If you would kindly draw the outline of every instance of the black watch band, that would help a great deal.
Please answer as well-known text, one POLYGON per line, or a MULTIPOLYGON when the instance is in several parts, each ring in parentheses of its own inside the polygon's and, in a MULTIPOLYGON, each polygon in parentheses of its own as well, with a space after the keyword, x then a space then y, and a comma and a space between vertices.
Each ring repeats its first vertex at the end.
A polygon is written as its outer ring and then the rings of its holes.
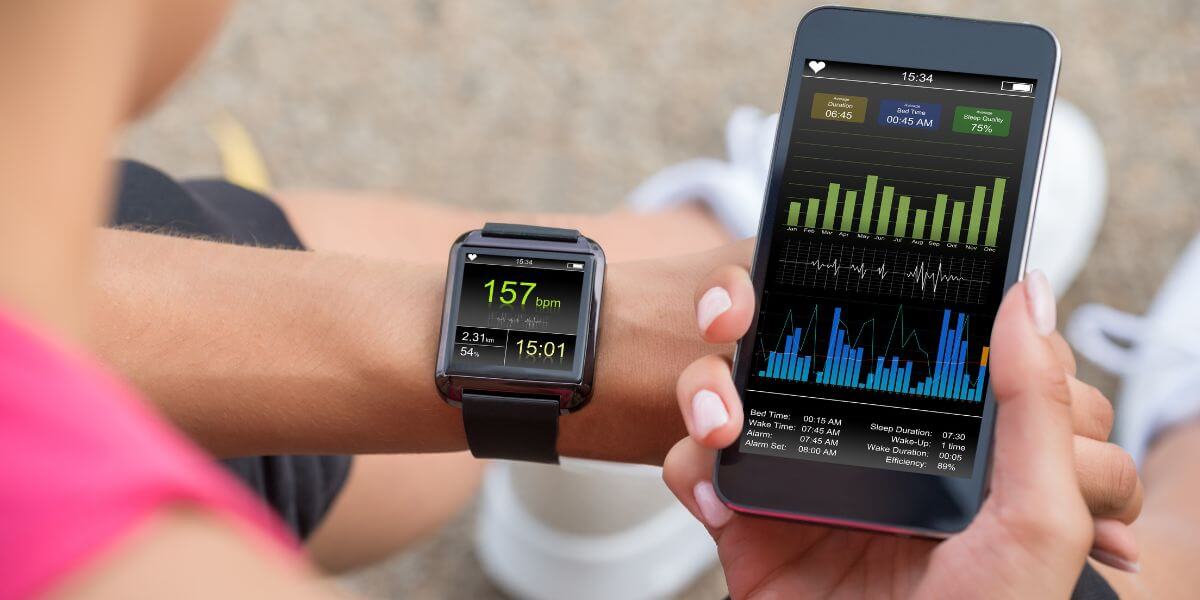
POLYGON ((481 230, 483 237, 491 237, 515 239, 522 239, 569 243, 574 245, 582 236, 578 230, 572 229, 500 223, 486 223, 481 230))
MULTIPOLYGON (((557 398, 491 394, 464 390, 462 394, 462 411, 466 436, 471 453, 478 458, 496 458, 558 464, 557 444, 560 403, 557 398)), ((582 237, 579 231, 572 229, 532 226, 516 224, 486 223, 480 233, 485 237, 533 240, 574 244, 582 237)))
POLYGON ((479 458, 496 458, 558 464, 557 442, 560 407, 558 399, 495 395, 464 391, 462 395, 462 414, 468 445, 473 455, 479 458))

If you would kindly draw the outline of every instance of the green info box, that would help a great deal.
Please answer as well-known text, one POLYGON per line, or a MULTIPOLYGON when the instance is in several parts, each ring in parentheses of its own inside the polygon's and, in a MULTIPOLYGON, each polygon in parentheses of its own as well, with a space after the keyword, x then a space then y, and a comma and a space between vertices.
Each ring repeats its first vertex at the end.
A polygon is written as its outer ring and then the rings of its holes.
POLYGON ((959 133, 1000 137, 1009 137, 1012 118, 1012 112, 1007 110, 983 108, 964 106, 957 106, 954 115, 952 130, 959 133))

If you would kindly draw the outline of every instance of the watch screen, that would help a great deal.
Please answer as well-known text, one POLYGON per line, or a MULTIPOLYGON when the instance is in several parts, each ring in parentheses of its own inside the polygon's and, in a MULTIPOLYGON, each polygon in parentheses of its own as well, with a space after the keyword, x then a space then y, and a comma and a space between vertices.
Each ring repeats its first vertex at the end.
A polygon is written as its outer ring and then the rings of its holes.
POLYGON ((1037 84, 1034 80, 852 64, 815 59, 806 61, 775 214, 766 216, 773 233, 746 391, 747 422, 738 446, 742 452, 939 475, 971 477, 988 387, 989 334, 1003 293, 1015 213, 1037 84))
POLYGON ((561 371, 573 371, 585 278, 591 260, 583 257, 550 259, 534 256, 488 254, 486 249, 463 248, 461 257, 462 273, 451 363, 457 370, 479 371, 488 367, 520 367, 561 371))

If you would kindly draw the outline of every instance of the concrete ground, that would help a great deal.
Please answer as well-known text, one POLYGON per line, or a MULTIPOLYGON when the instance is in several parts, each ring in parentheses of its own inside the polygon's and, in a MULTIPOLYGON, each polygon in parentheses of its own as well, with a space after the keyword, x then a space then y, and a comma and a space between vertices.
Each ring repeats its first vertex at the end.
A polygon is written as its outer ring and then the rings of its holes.
MULTIPOLYGON (((600 212, 616 206, 636 183, 660 167, 691 156, 722 154, 722 124, 734 106, 747 103, 775 111, 780 101, 794 25, 813 3, 776 0, 689 0, 556 2, 549 0, 342 0, 338 1, 246 0, 236 9, 215 50, 195 75, 126 140, 125 152, 182 176, 217 174, 220 165, 205 126, 223 110, 245 123, 263 150, 276 185, 390 189, 460 206, 600 212)), ((1105 143, 1110 167, 1109 211, 1093 258, 1062 304, 1060 319, 1083 301, 1102 301, 1127 310, 1143 310, 1175 256, 1195 232, 1200 211, 1200 5, 1192 0, 994 0, 922 0, 877 2, 878 7, 1041 23, 1056 31, 1065 50, 1061 93, 1093 116, 1105 143)), ((436 539, 354 579, 356 587, 376 595, 421 598, 486 598, 499 596, 480 574, 469 545, 469 518, 465 516, 436 539)), ((720 576, 712 573, 689 592, 688 597, 716 598, 721 592, 720 576)), ((1085 366, 1083 374, 1108 392, 1116 392, 1115 381, 1085 366)))

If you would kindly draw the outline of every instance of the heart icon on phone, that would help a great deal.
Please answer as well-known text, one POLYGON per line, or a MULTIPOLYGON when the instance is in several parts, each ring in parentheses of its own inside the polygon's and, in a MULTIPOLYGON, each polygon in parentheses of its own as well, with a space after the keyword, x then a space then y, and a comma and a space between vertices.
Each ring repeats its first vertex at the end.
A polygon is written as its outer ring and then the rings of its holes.
POLYGON ((807 64, 814 73, 819 73, 826 67, 826 63, 823 61, 817 61, 813 60, 807 64))
POLYGON ((467 255, 467 256, 469 260, 473 261, 477 258, 477 254, 471 253, 467 255))

